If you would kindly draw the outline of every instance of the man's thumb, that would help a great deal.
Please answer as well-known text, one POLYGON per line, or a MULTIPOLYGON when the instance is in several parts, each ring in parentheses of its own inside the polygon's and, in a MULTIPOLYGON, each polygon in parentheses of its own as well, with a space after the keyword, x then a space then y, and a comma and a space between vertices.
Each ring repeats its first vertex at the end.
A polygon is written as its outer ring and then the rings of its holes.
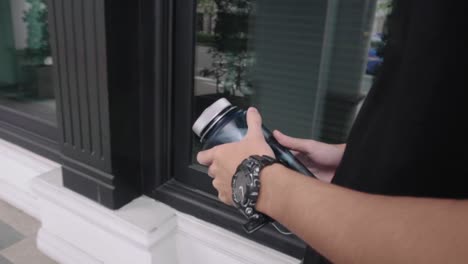
POLYGON ((255 136, 259 136, 263 137, 262 126, 262 120, 261 116, 255 107, 250 107, 247 112, 248 135, 255 136))

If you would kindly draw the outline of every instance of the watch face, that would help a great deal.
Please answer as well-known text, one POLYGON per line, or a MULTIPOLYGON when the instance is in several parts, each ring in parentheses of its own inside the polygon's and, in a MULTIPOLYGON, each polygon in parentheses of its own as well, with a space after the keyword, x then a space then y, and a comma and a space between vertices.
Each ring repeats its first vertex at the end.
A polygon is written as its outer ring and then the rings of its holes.
POLYGON ((248 170, 243 169, 237 172, 235 181, 233 185, 233 197, 236 203, 240 203, 244 206, 246 206, 248 202, 247 196, 248 190, 248 188, 251 183, 251 179, 250 174, 248 170))

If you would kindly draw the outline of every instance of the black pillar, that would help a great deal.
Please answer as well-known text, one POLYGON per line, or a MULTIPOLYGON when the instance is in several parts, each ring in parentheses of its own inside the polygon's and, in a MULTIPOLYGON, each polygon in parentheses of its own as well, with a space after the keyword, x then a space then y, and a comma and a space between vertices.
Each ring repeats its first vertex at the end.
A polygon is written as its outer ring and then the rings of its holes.
MULTIPOLYGON (((148 59, 144 56, 141 38, 141 1, 106 0, 49 0, 49 19, 55 70, 55 81, 57 100, 58 124, 63 164, 63 178, 65 186, 109 208, 115 209, 122 206, 142 193, 141 178, 142 159, 148 160, 152 153, 151 148, 141 139, 143 131, 151 130, 152 121, 141 118, 143 109, 148 108, 148 101, 141 87, 150 85, 145 80, 144 73, 149 70, 142 69, 148 59)), ((145 118, 152 117, 149 110, 145 118)))

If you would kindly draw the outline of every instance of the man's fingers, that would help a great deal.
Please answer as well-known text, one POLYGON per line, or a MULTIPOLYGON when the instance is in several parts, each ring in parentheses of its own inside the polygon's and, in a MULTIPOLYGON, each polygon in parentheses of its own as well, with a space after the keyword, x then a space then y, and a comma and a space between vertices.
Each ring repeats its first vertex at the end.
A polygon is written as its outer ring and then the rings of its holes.
POLYGON ((279 143, 285 147, 295 151, 304 152, 310 152, 310 150, 311 140, 296 138, 288 136, 283 134, 280 131, 276 130, 273 133, 274 136, 279 143))
POLYGON ((197 155, 197 161, 201 164, 206 166, 210 166, 213 160, 214 152, 214 148, 212 149, 207 150, 203 151, 200 151, 197 155))
POLYGON ((263 137, 262 126, 262 120, 261 116, 255 107, 250 107, 247 112, 247 120, 248 130, 247 135, 252 136, 259 136, 263 137))

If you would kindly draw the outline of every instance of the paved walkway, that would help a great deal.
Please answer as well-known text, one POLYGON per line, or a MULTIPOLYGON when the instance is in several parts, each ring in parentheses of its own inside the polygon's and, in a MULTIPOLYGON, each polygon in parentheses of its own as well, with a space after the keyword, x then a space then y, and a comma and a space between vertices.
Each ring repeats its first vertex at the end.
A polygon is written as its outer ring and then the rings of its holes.
POLYGON ((42 254, 36 247, 36 235, 40 225, 38 221, 26 214, 1 200, 0 201, 0 264, 55 264, 56 262, 42 254))

